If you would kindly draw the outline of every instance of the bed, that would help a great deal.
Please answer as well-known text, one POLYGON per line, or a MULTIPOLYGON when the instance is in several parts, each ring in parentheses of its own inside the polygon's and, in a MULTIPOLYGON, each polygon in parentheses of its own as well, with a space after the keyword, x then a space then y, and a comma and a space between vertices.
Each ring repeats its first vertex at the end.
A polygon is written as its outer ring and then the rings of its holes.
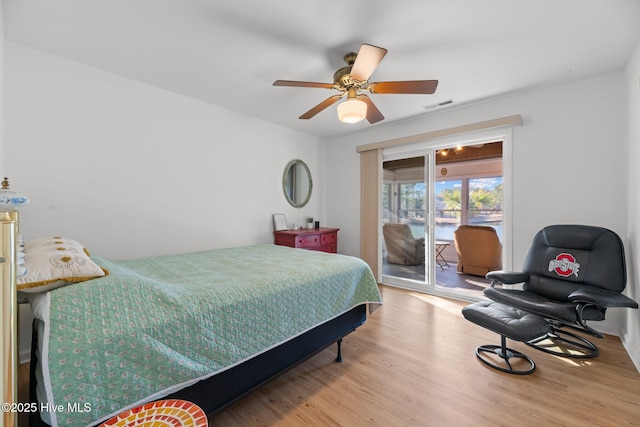
POLYGON ((96 277, 74 273, 70 282, 43 282, 60 284, 42 292, 23 287, 21 294, 30 302, 35 316, 32 350, 32 400, 39 411, 30 415, 30 425, 82 426, 99 424, 123 411, 153 400, 173 398, 191 401, 211 415, 275 376, 334 343, 340 344, 342 338, 365 322, 367 314, 382 302, 376 282, 367 264, 358 258, 271 245, 250 246, 120 261, 113 261, 97 256, 86 256, 104 273, 96 277))

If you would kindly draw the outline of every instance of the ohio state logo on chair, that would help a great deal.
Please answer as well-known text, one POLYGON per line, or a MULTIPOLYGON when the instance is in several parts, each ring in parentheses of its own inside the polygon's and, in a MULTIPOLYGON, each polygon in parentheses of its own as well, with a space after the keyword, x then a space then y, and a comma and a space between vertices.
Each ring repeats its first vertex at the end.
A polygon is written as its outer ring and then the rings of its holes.
POLYGON ((549 272, 555 271, 559 276, 564 277, 568 277, 573 274, 577 277, 578 275, 580 264, 576 262, 576 260, 574 256, 568 253, 560 253, 556 258, 550 261, 548 269, 549 272))

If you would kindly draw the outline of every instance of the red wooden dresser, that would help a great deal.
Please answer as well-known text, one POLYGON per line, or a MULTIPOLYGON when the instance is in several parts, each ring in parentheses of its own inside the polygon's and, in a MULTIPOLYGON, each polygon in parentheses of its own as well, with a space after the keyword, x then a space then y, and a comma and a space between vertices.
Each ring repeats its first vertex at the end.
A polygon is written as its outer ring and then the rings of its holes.
POLYGON ((284 230, 275 232, 275 244, 297 248, 333 253, 337 253, 337 236, 339 229, 335 228, 311 228, 313 229, 284 230))

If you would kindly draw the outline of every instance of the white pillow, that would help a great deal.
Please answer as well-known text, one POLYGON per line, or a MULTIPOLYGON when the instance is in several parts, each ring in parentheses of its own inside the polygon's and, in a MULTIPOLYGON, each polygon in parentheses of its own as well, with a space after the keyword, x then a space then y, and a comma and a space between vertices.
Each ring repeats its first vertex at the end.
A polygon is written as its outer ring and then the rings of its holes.
POLYGON ((31 293, 43 292, 70 284, 105 276, 109 273, 93 262, 83 245, 72 239, 55 236, 28 241, 24 243, 25 261, 26 274, 17 278, 17 290, 22 292, 31 293))

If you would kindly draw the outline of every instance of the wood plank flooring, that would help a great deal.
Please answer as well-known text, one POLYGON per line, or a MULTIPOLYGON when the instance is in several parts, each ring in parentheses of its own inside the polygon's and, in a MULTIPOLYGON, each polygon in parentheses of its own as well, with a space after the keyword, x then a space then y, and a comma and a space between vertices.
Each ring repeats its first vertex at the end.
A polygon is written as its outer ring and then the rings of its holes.
POLYGON ((570 360, 554 357, 509 340, 508 345, 531 356, 537 364, 537 371, 531 375, 518 376, 501 373, 482 364, 475 357, 474 348, 482 344, 500 344, 499 336, 465 320, 460 311, 465 303, 394 288, 381 286, 384 304, 369 317, 367 323, 343 340, 343 363, 335 363, 336 346, 330 347, 210 418, 210 426, 296 426, 492 426, 617 426, 640 425, 640 375, 616 336, 596 341, 601 355, 591 360, 570 360))
POLYGON ((640 376, 617 337, 610 336, 596 342, 601 354, 593 360, 566 360, 537 351, 521 343, 508 341, 509 346, 531 356, 537 364, 537 371, 530 375, 518 376, 501 373, 482 364, 475 357, 475 347, 482 344, 500 344, 499 336, 465 320, 460 311, 464 303, 382 286, 384 305, 374 312, 365 325, 345 338, 343 346, 344 363, 334 363, 335 347, 327 349, 209 419, 211 426, 505 426, 509 425, 580 426, 615 426, 640 425, 640 376))

